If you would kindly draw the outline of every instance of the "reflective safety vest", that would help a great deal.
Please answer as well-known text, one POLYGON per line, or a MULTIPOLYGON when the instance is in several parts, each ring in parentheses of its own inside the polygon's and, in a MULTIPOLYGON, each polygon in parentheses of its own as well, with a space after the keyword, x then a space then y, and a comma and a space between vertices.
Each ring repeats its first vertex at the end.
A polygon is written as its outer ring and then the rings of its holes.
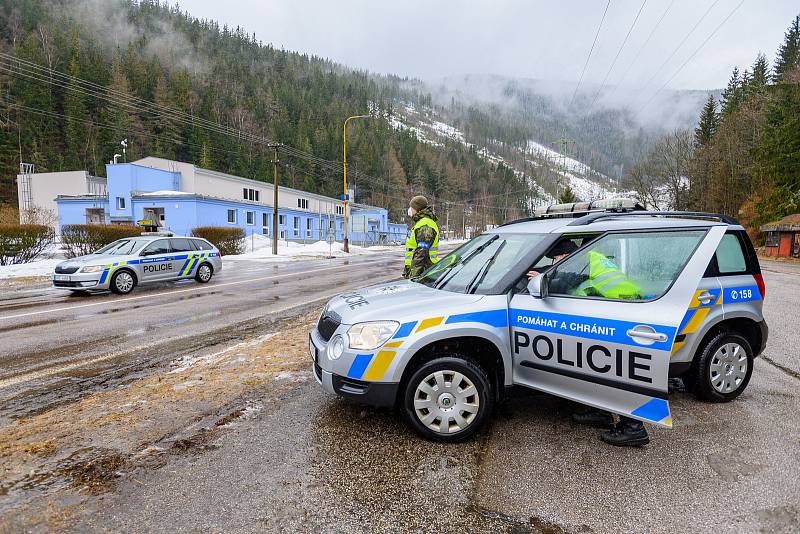
POLYGON ((432 219, 428 217, 421 217, 414 225, 407 235, 405 257, 405 265, 410 267, 411 265, 414 252, 417 248, 425 248, 429 249, 429 256, 433 264, 438 262, 439 229, 437 223, 432 219), (416 230, 425 226, 433 228, 436 232, 436 236, 433 243, 417 242, 416 237, 416 230))
POLYGON ((589 261, 589 279, 579 285, 574 294, 584 296, 597 295, 608 298, 621 299, 641 299, 641 288, 633 282, 618 268, 614 262, 600 252, 591 251, 587 254, 589 261))

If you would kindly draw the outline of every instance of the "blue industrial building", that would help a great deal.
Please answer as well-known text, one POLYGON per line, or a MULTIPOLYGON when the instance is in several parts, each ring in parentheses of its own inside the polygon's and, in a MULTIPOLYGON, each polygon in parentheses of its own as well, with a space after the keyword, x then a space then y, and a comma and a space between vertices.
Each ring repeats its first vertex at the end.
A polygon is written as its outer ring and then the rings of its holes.
MULTIPOLYGON (((66 224, 102 223, 109 224, 134 224, 147 220, 164 229, 179 235, 187 235, 197 226, 229 226, 242 228, 247 235, 254 233, 272 236, 273 191, 272 184, 199 168, 190 164, 157 158, 146 158, 132 163, 108 164, 106 181, 86 175, 92 185, 79 194, 58 194, 55 199, 59 227, 66 224)), ((344 236, 343 204, 337 199, 279 186, 279 238, 294 241, 318 241, 333 237, 340 242, 344 236)), ((402 242, 408 229, 405 224, 389 223, 387 209, 355 203, 348 203, 348 238, 355 244, 373 244, 402 242)), ((33 174, 31 178, 34 185, 39 175, 33 174)), ((49 178, 59 173, 49 173, 49 178)))

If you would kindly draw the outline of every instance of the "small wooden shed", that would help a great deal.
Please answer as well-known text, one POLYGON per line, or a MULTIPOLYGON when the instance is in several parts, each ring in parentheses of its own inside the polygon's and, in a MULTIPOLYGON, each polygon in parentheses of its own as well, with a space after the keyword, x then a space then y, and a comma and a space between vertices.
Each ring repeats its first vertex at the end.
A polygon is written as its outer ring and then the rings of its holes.
POLYGON ((765 255, 775 257, 791 257, 800 258, 800 213, 789 215, 778 221, 766 224, 760 227, 760 230, 765 233, 766 238, 765 243, 765 255))

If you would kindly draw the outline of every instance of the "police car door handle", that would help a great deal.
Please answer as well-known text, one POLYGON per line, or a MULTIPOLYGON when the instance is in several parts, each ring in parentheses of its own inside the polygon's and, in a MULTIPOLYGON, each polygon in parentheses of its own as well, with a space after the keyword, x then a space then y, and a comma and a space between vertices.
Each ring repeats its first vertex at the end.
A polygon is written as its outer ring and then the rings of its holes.
POLYGON ((667 341, 667 335, 663 333, 651 331, 638 330, 634 327, 626 332, 629 337, 634 338, 640 338, 659 342, 663 342, 667 341))
POLYGON ((713 295, 707 292, 705 292, 698 295, 697 299, 700 303, 705 304, 709 303, 710 301, 714 299, 713 295))

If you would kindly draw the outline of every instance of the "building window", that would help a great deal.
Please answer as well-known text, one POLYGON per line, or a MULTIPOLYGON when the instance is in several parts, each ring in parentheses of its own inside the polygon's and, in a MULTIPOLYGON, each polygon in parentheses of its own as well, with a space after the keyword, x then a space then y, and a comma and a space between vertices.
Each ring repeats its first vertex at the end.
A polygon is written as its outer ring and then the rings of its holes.
POLYGON ((307 199, 299 198, 297 200, 297 207, 301 209, 308 209, 309 207, 309 202, 307 199))
POLYGON ((267 213, 263 213, 262 216, 262 226, 264 227, 268 227, 268 222, 269 220, 268 215, 267 213))
POLYGON ((246 200, 258 202, 260 197, 259 191, 254 189, 248 188, 243 188, 243 199, 246 200))
POLYGON ((279 213, 279 225, 284 225, 285 223, 285 215, 280 215, 279 213))
POLYGON ((243 188, 243 198, 244 200, 248 200, 248 190, 247 188, 243 188))
POLYGON ((779 232, 773 232, 767 232, 765 245, 769 247, 778 247, 780 243, 780 236, 779 232))
POLYGON ((259 190, 255 190, 255 201, 258 202, 260 201, 260 194, 259 190))
POLYGON ((337 205, 336 208, 336 214, 339 215, 343 215, 344 213, 344 206, 340 205, 337 205))
POLYGON ((247 211, 246 214, 246 219, 247 225, 254 225, 255 223, 255 212, 251 211, 247 211))
POLYGON ((293 225, 294 229, 294 236, 297 237, 299 236, 300 218, 298 217, 294 217, 293 225))
POLYGON ((236 210, 234 209, 228 209, 227 212, 227 220, 229 224, 236 224, 236 210))
POLYGON ((117 210, 122 210, 126 209, 126 205, 125 198, 123 197, 116 197, 116 206, 117 210))
POLYGON ((306 236, 307 238, 311 238, 312 234, 312 219, 308 218, 310 219, 307 219, 306 232, 306 236))

